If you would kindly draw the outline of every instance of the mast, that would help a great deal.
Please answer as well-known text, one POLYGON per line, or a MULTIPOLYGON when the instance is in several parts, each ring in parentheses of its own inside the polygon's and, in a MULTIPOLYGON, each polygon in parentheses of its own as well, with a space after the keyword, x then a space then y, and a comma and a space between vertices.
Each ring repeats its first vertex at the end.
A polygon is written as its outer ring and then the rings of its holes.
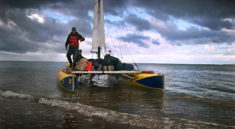
POLYGON ((97 55, 98 59, 100 59, 101 49, 101 47, 98 47, 98 51, 97 55))
POLYGON ((103 0, 94 0, 95 4, 94 8, 94 12, 93 27, 92 44, 91 54, 92 53, 97 53, 97 57, 100 58, 101 52, 101 50, 102 46, 105 50, 106 49, 105 42, 105 38, 104 21, 103 4, 103 0))

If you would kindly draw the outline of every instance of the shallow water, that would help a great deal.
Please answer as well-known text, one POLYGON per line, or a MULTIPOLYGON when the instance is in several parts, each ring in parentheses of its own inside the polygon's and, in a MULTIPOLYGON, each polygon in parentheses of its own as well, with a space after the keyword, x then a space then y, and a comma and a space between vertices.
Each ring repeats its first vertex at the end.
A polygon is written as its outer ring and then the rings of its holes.
POLYGON ((72 94, 64 91, 56 86, 56 75, 59 70, 65 66, 65 63, 39 62, 0 62, 0 92, 0 127, 9 128, 14 128, 18 125, 12 126, 10 121, 16 121, 13 123, 19 123, 18 126, 24 125, 25 128, 35 128, 39 127, 44 128, 67 128, 67 123, 69 128, 81 128, 91 123, 100 125, 102 126, 88 126, 91 128, 162 128, 170 127, 181 128, 235 128, 235 65, 180 65, 158 64, 139 64, 140 70, 153 70, 157 73, 159 72, 165 74, 165 90, 161 91, 124 85, 120 83, 119 84, 107 81, 104 76, 94 83, 96 85, 84 84, 79 87, 77 94, 72 94), (61 124, 50 124, 51 121, 61 124), (68 123, 63 122, 68 117, 68 123), (84 122, 79 122, 82 117, 84 122), (24 117, 28 110, 28 116, 24 117), (34 125, 29 123, 34 121, 34 125), (21 117, 25 118, 23 121, 21 117))

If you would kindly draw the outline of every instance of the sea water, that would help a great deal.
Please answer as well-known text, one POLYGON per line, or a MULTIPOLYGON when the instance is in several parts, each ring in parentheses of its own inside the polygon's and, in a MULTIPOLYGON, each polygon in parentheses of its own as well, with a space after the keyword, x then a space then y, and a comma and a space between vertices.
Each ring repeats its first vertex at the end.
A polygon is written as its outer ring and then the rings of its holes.
POLYGON ((131 86, 120 83, 113 83, 107 80, 107 77, 103 76, 93 78, 94 84, 85 83, 80 86, 77 93, 72 93, 61 90, 56 84, 56 76, 58 71, 62 68, 64 68, 66 63, 60 62, 0 62, 0 128, 118 128, 205 128, 235 128, 235 65, 191 65, 169 64, 138 64, 141 70, 152 70, 156 73, 163 73, 165 76, 165 90, 156 90, 131 86))

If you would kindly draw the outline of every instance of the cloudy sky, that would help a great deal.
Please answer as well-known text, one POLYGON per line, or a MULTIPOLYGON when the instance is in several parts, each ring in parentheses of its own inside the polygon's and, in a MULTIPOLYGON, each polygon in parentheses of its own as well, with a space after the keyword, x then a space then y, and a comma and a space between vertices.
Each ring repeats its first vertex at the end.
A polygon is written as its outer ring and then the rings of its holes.
MULTIPOLYGON (((104 0, 104 10, 106 42, 107 50, 112 49, 112 55, 117 56, 125 62, 158 63, 179 63, 214 64, 235 64, 235 0, 104 0)), ((64 46, 67 36, 71 31, 72 26, 76 26, 79 33, 85 37, 86 41, 81 43, 79 47, 83 49, 84 56, 88 58, 93 57, 90 53, 91 46, 94 0, 0 0, 0 60, 29 61, 67 61, 65 48, 64 46)))

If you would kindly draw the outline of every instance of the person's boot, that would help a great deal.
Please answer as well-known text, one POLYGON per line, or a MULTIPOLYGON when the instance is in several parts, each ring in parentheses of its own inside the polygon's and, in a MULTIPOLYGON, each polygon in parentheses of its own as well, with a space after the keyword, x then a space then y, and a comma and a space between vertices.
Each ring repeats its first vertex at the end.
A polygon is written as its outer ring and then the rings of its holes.
POLYGON ((69 62, 69 66, 72 70, 72 65, 73 63, 70 56, 67 56, 67 58, 69 62))
POLYGON ((76 63, 74 61, 72 64, 72 70, 75 70, 76 63))

